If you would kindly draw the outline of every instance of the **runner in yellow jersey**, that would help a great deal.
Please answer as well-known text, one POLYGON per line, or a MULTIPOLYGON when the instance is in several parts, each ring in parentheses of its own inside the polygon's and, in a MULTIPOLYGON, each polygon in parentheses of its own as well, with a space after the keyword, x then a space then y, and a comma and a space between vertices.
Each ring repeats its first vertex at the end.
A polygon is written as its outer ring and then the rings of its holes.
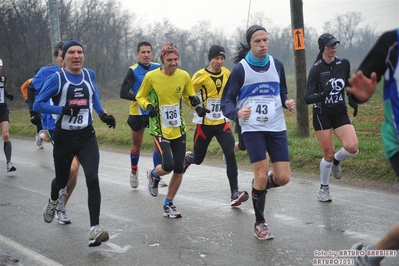
POLYGON ((222 94, 226 83, 231 73, 223 64, 225 60, 225 48, 219 45, 212 45, 209 51, 208 57, 209 61, 209 65, 195 73, 192 79, 193 84, 196 95, 203 101, 203 107, 207 108, 210 112, 203 117, 198 116, 195 112, 193 122, 197 124, 194 137, 194 152, 187 151, 185 158, 184 171, 193 163, 198 165, 202 163, 206 155, 208 146, 215 136, 222 149, 226 159, 226 171, 229 182, 231 195, 231 207, 238 207, 243 202, 247 201, 249 197, 247 191, 238 191, 238 182, 237 177, 238 175, 237 164, 234 150, 235 142, 234 136, 228 119, 223 114, 220 106, 222 94))
POLYGON ((161 50, 161 56, 162 68, 153 70, 147 73, 137 94, 136 99, 141 108, 149 112, 149 130, 154 139, 155 145, 162 157, 162 163, 147 171, 148 183, 148 190, 151 195, 155 197, 158 195, 158 184, 161 176, 168 174, 173 171, 168 190, 164 204, 164 216, 171 218, 182 217, 181 213, 177 210, 173 203, 174 198, 182 182, 184 157, 186 149, 186 124, 184 120, 182 107, 183 101, 183 97, 194 108, 200 116, 205 116, 207 110, 200 106, 200 99, 195 94, 189 74, 185 70, 178 69, 179 57, 179 52, 177 47, 171 43, 164 46, 161 50))

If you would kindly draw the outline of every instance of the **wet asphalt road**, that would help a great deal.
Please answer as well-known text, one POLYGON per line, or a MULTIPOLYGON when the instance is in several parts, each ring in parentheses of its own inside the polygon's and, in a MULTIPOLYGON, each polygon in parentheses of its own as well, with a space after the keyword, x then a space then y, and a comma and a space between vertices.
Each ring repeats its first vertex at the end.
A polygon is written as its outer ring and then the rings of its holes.
MULTIPOLYGON (((69 225, 59 225, 55 219, 50 225, 43 221, 42 212, 50 191, 50 183, 54 174, 51 145, 46 143, 44 150, 37 150, 34 141, 13 138, 13 161, 18 171, 11 173, 6 173, 4 157, 0 161, 0 197, 0 265, 200 265, 315 265, 333 257, 334 253, 348 249, 358 241, 376 242, 399 217, 398 195, 391 192, 352 187, 331 179, 332 203, 319 203, 316 196, 319 185, 317 180, 293 173, 290 183, 283 187, 269 190, 266 202, 266 218, 275 239, 266 241, 258 241, 253 234, 254 213, 251 200, 242 204, 240 208, 231 209, 228 183, 223 163, 220 158, 220 166, 194 165, 189 168, 174 202, 183 215, 182 219, 169 219, 163 217, 161 208, 168 188, 160 188, 158 198, 151 197, 147 191, 145 173, 152 163, 152 158, 143 156, 140 160, 140 186, 136 189, 130 188, 128 180, 130 167, 128 153, 101 150, 100 177, 102 195, 101 224, 111 235, 110 240, 98 247, 88 248, 88 236, 89 222, 87 202, 87 192, 82 168, 79 174, 77 186, 67 206, 69 215, 73 222, 69 225)), ((240 189, 250 191, 252 176, 250 171, 239 170, 240 189)), ((335 257, 331 265, 352 265, 351 257, 335 257)), ((399 257, 385 258, 383 265, 399 265, 399 257)), ((170 175, 164 177, 168 183, 170 175)))

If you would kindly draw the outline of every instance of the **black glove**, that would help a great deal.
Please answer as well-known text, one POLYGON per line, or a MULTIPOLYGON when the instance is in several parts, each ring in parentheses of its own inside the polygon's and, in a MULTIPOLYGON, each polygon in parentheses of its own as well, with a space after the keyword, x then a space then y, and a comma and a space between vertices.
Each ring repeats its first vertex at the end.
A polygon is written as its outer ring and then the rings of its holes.
POLYGON ((30 111, 30 120, 33 125, 37 126, 41 124, 41 121, 40 114, 33 111, 30 111))
POLYGON ((353 116, 356 117, 358 112, 358 104, 353 101, 353 98, 348 95, 348 98, 349 106, 351 106, 354 110, 353 116))
POLYGON ((211 111, 206 108, 200 107, 202 106, 197 106, 195 110, 197 112, 198 116, 203 117, 207 114, 205 113, 211 113, 209 112, 211 111))
POLYGON ((13 101, 14 97, 13 94, 9 93, 8 92, 5 96, 10 100, 13 101))
POLYGON ((147 107, 147 109, 149 112, 149 116, 152 118, 156 116, 157 115, 157 111, 155 107, 151 104, 150 103, 147 107))
POLYGON ((331 86, 326 86, 326 87, 321 93, 322 96, 326 98, 326 96, 327 98, 333 89, 333 87, 331 86))
POLYGON ((115 119, 112 115, 108 115, 104 113, 102 114, 101 114, 100 118, 102 121, 103 122, 107 124, 109 128, 115 128, 116 124, 116 120, 115 119))
POLYGON ((200 104, 201 103, 199 98, 196 96, 189 96, 189 99, 192 107, 194 107, 200 104))
POLYGON ((62 114, 70 116, 77 116, 81 108, 79 105, 73 104, 71 105, 69 105, 62 107, 62 114))

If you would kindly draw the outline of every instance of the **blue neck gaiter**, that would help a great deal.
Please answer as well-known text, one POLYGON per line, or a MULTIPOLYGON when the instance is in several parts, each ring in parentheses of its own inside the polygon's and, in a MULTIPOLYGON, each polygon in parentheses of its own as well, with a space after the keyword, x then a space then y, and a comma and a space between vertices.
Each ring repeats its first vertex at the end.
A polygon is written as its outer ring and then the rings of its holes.
POLYGON ((264 59, 258 59, 253 56, 250 50, 245 57, 246 61, 250 64, 255 66, 262 67, 266 66, 266 65, 269 61, 269 54, 267 53, 264 59))

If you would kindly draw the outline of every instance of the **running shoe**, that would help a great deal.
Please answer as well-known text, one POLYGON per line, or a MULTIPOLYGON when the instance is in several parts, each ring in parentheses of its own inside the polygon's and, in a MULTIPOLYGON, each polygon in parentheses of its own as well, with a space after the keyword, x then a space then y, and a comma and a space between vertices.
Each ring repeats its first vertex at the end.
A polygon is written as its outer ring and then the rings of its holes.
POLYGON ((268 171, 268 176, 269 178, 273 177, 273 170, 272 169, 268 171))
POLYGON ((232 194, 231 201, 231 205, 232 207, 236 207, 240 205, 242 204, 240 203, 247 201, 249 197, 248 193, 245 191, 236 191, 232 194))
POLYGON ((153 169, 154 168, 149 168, 147 172, 148 184, 148 191, 152 197, 157 197, 158 193, 158 184, 160 180, 159 178, 154 178, 151 173, 153 169))
POLYGON ((139 184, 138 175, 138 171, 135 172, 137 173, 130 173, 130 186, 133 188, 137 188, 139 184))
POLYGON ((59 197, 56 210, 56 217, 58 220, 59 224, 63 224, 63 225, 72 223, 72 222, 68 217, 66 213, 66 210, 64 202, 65 200, 65 196, 67 195, 66 190, 67 188, 65 187, 59 191, 59 197))
MULTIPOLYGON (((368 257, 367 255, 363 256, 355 256, 354 259, 354 265, 359 266, 375 266, 368 262, 368 257)), ((370 245, 365 245, 362 243, 355 243, 351 248, 351 250, 359 250, 365 251, 366 255, 367 254, 367 251, 372 249, 370 245)), ((376 265, 379 266, 380 264, 376 265)))
POLYGON ((12 161, 10 161, 6 163, 7 171, 7 172, 11 172, 16 171, 16 168, 14 166, 11 162, 12 161))
POLYGON ((191 151, 187 151, 185 155, 185 157, 183 167, 183 174, 185 173, 188 168, 188 167, 192 164, 188 162, 190 161, 193 161, 193 157, 194 157, 193 153, 191 151))
POLYGON ((40 138, 43 140, 47 137, 45 136, 50 136, 49 137, 51 136, 47 135, 45 131, 44 130, 40 130, 39 133, 40 138))
POLYGON ((324 186, 322 187, 321 187, 317 195, 317 196, 319 200, 319 201, 324 202, 330 202, 332 201, 332 197, 330 196, 329 187, 330 186, 324 186))
POLYGON ((89 238, 90 242, 89 243, 89 247, 91 247, 100 246, 102 242, 105 242, 109 240, 109 235, 108 231, 104 230, 98 225, 97 225, 93 227, 95 228, 90 229, 89 238))
POLYGON ((59 191, 59 197, 57 205, 57 209, 62 210, 66 209, 65 208, 65 203, 64 205, 65 197, 68 194, 66 193, 67 187, 64 188, 59 191))
POLYGON ((182 216, 181 212, 178 211, 176 207, 177 206, 174 206, 172 202, 168 202, 170 203, 168 205, 163 207, 164 209, 163 217, 176 218, 181 218, 182 216))
POLYGON ((258 240, 265 240, 272 239, 274 238, 272 234, 268 229, 268 227, 266 223, 255 223, 254 228, 254 232, 255 238, 256 236, 258 240))
POLYGON ((39 149, 44 149, 44 147, 42 143, 43 142, 42 138, 41 138, 39 133, 37 133, 35 138, 36 144, 37 145, 39 149))
POLYGON ((331 173, 335 179, 341 179, 342 175, 342 172, 340 164, 334 165, 336 164, 332 164, 331 173))
POLYGON ((55 202, 50 199, 49 199, 45 206, 43 210, 43 217, 45 222, 50 223, 51 223, 54 218, 57 205, 57 202, 55 202))
POLYGON ((160 180, 158 184, 158 187, 166 187, 169 185, 163 180, 165 179, 160 178, 160 180))
POLYGON ((268 180, 266 188, 267 189, 271 188, 271 186, 269 180, 271 180, 273 177, 273 170, 272 169, 268 171, 268 180))
POLYGON ((59 224, 65 225, 67 224, 71 224, 72 222, 68 217, 66 213, 66 209, 64 207, 64 210, 59 210, 57 207, 56 212, 56 217, 58 220, 59 224))

